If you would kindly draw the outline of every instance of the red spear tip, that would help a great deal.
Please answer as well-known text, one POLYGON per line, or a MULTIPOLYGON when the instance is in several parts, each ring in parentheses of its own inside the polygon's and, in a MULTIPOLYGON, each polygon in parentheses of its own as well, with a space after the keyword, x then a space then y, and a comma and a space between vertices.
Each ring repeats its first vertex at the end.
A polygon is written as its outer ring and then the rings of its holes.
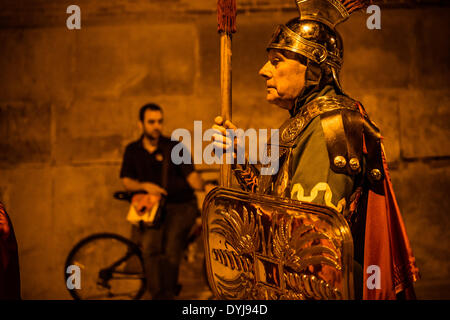
POLYGON ((217 5, 218 32, 225 32, 229 34, 236 32, 236 0, 218 0, 217 5))

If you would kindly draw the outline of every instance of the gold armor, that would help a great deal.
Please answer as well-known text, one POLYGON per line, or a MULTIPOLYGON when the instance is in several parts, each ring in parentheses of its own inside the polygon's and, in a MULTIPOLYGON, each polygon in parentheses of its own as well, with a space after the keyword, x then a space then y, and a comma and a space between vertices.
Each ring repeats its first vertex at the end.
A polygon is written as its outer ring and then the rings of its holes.
POLYGON ((353 298, 353 289, 352 266, 353 250, 352 239, 349 228, 342 215, 327 207, 305 203, 288 199, 221 188, 216 188, 206 197, 203 208, 203 228, 208 277, 214 295, 220 299, 286 299, 305 300, 331 299, 336 300, 353 298))

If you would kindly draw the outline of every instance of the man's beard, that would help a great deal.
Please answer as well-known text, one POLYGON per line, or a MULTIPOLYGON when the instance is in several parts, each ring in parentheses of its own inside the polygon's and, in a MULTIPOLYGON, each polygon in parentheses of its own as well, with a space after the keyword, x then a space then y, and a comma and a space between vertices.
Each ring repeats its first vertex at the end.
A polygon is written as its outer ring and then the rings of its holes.
POLYGON ((152 141, 154 140, 158 140, 161 134, 161 132, 157 131, 153 131, 153 135, 150 133, 144 131, 143 134, 146 138, 152 141))

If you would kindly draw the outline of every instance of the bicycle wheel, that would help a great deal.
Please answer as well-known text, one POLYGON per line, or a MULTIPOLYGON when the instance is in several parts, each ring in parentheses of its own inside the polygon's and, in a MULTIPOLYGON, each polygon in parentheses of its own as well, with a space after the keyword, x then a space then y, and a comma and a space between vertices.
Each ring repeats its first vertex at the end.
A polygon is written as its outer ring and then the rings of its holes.
POLYGON ((122 300, 135 299, 139 299, 145 291, 146 285, 146 280, 144 274, 144 266, 141 251, 137 245, 131 241, 119 235, 110 233, 99 233, 87 237, 76 244, 67 257, 64 270, 65 274, 66 286, 73 298, 77 300, 107 300, 118 299, 122 300), (79 267, 79 281, 80 287, 71 289, 68 284, 68 280, 71 275, 67 270, 71 266, 75 266, 79 267))

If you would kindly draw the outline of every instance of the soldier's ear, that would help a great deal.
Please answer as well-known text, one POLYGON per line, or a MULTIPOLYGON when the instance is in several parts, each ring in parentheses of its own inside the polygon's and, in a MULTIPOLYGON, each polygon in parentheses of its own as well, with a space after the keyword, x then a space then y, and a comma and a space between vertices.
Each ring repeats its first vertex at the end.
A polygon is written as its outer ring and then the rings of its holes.
POLYGON ((143 122, 139 120, 138 121, 138 126, 141 131, 143 130, 143 122))

